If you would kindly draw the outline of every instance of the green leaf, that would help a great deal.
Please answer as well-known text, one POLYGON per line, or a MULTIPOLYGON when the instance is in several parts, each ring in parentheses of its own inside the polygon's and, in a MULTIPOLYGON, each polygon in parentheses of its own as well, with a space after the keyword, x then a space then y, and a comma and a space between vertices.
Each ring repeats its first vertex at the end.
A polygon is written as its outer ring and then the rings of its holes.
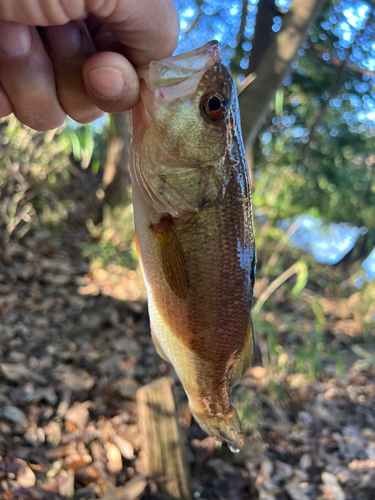
POLYGON ((375 356, 372 352, 367 350, 364 348, 357 345, 353 345, 355 346, 352 346, 352 351, 358 356, 362 358, 371 364, 375 364, 375 356))
POLYGON ((77 135, 73 130, 69 129, 68 128, 66 132, 70 140, 73 155, 76 160, 80 160, 82 156, 81 145, 77 135))
POLYGON ((301 261, 297 262, 297 267, 296 271, 297 277, 296 283, 293 288, 291 293, 295 296, 299 294, 305 287, 307 283, 308 279, 308 268, 307 263, 303 260, 299 260, 301 261))
POLYGON ((277 90, 275 96, 275 113, 278 117, 279 116, 282 114, 283 108, 284 92, 284 88, 281 88, 277 90))

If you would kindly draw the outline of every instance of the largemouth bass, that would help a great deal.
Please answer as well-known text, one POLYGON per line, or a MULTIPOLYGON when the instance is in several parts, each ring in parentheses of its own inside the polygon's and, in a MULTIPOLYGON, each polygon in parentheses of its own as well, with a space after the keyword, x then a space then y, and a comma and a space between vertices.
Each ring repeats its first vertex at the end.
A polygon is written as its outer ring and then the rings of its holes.
POLYGON ((141 84, 141 101, 133 111, 133 131, 131 161, 134 213, 138 248, 141 258, 147 291, 153 341, 160 356, 172 363, 187 394, 191 411, 198 424, 212 437, 228 443, 233 448, 240 448, 243 443, 241 425, 235 409, 230 400, 230 390, 242 377, 250 363, 253 350, 251 308, 255 268, 255 250, 249 177, 241 134, 236 86, 228 70, 221 62, 220 43, 211 42, 200 49, 152 63, 139 72, 141 84))

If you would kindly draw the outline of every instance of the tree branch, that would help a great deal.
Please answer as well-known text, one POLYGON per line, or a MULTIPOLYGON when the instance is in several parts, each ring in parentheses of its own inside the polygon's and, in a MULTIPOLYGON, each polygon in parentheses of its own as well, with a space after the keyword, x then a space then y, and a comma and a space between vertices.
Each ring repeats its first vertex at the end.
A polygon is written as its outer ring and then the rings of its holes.
POLYGON ((341 88, 347 74, 347 67, 345 61, 341 63, 338 71, 336 79, 331 89, 329 97, 324 101, 323 101, 317 114, 313 124, 310 128, 310 131, 308 141, 304 145, 302 149, 301 156, 302 163, 306 158, 307 153, 310 147, 311 142, 315 135, 316 129, 323 119, 326 113, 329 106, 330 100, 335 98, 338 94, 341 88))
POLYGON ((346 57, 344 61, 339 60, 339 70, 337 74, 337 77, 331 89, 329 97, 321 104, 319 111, 312 126, 311 126, 308 140, 302 149, 301 154, 301 162, 305 161, 308 152, 310 148, 311 142, 315 136, 317 127, 323 119, 329 106, 330 101, 337 96, 344 82, 346 76, 348 72, 352 67, 348 66, 347 62, 353 52, 354 46, 367 29, 372 19, 373 9, 371 9, 364 26, 357 34, 346 54, 346 57))
POLYGON ((290 68, 292 61, 296 58, 298 50, 306 38, 308 30, 314 22, 326 0, 293 0, 292 6, 285 16, 283 24, 279 32, 274 35, 263 57, 258 66, 257 77, 240 95, 240 105, 242 113, 242 129, 246 150, 250 149, 263 124, 269 109, 269 105, 276 91, 282 83, 290 68))
MULTIPOLYGON (((324 47, 317 43, 310 42, 312 47, 315 51, 318 57, 323 60, 323 54, 329 54, 330 58, 329 60, 334 66, 340 67, 343 61, 339 58, 333 55, 324 47)), ((358 74, 363 75, 375 76, 375 72, 367 69, 356 66, 352 66, 347 64, 348 71, 353 71, 358 74)), ((364 31, 362 29, 361 33, 364 31)))
POLYGON ((257 68, 272 38, 272 33, 273 19, 277 13, 274 0, 259 0, 255 24, 255 32, 252 41, 252 48, 250 54, 249 66, 244 74, 247 76, 256 71, 257 68))

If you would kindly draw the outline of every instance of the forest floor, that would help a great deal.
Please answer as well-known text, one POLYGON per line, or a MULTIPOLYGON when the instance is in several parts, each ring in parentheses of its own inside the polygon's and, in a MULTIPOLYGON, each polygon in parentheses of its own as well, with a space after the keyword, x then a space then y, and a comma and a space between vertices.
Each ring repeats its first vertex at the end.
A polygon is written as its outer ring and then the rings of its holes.
MULTIPOLYGON (((81 257, 79 244, 91 241, 85 223, 86 217, 93 217, 90 196, 83 193, 84 201, 77 199, 67 220, 56 230, 31 231, 20 243, 11 242, 0 246, 0 495, 4 500, 31 499, 50 500, 62 498, 115 500, 120 499, 159 499, 156 485, 143 476, 139 457, 142 447, 137 422, 136 392, 138 388, 162 376, 174 376, 181 425, 184 430, 195 499, 256 500, 374 500, 375 493, 375 354, 362 358, 349 349, 345 339, 361 329, 360 323, 348 312, 350 304, 324 298, 324 312, 327 319, 324 335, 338 336, 337 348, 343 361, 341 377, 337 373, 337 361, 326 360, 318 376, 314 377, 284 369, 276 374, 261 366, 251 367, 234 395, 248 433, 243 450, 233 455, 225 445, 220 449, 191 421, 185 396, 170 367, 157 354, 151 342, 146 303, 120 300, 119 290, 126 289, 135 295, 132 272, 115 265, 90 271, 89 263, 81 257)), ((312 320, 276 294, 271 300, 279 301, 280 317, 270 312, 261 313, 260 318, 274 325, 278 332, 285 333, 286 318, 299 323, 296 328, 305 328, 312 320)))

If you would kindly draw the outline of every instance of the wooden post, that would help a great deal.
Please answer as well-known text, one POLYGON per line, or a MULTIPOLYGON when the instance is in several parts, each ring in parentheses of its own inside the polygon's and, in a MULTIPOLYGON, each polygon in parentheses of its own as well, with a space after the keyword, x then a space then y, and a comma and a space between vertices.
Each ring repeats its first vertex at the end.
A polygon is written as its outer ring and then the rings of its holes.
POLYGON ((173 381, 169 378, 162 378, 138 390, 137 395, 138 419, 141 436, 142 449, 141 454, 143 473, 155 481, 162 495, 163 500, 193 500, 190 482, 190 474, 185 451, 183 439, 179 428, 172 389, 173 381))

